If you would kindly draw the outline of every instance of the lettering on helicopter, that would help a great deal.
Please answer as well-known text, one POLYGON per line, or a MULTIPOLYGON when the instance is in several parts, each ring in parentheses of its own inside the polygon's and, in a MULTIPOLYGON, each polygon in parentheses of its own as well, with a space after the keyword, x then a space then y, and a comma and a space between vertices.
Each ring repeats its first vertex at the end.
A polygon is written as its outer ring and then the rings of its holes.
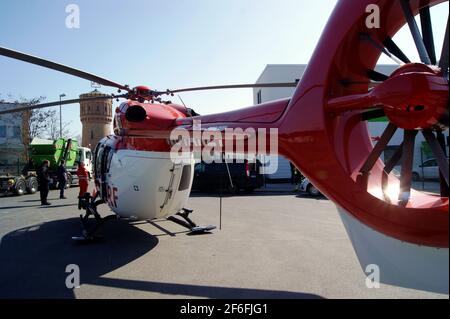
POLYGON ((116 187, 112 187, 109 185, 107 185, 107 199, 109 206, 117 208, 118 195, 118 188, 116 187))

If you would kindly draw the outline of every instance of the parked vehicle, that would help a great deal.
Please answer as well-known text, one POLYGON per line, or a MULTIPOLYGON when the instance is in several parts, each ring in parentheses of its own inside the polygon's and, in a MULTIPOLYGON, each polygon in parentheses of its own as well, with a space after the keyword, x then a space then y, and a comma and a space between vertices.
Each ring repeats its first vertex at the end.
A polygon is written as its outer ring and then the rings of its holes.
POLYGON ((423 162, 423 164, 413 169, 413 179, 414 181, 418 181, 422 179, 422 178, 427 179, 439 179, 439 167, 435 158, 431 158, 423 162))
POLYGON ((318 196, 322 195, 320 191, 306 178, 304 178, 300 184, 300 191, 305 192, 314 197, 318 197, 318 196))
POLYGON ((78 178, 76 174, 77 166, 80 161, 84 162, 89 172, 92 172, 92 154, 90 148, 79 147, 77 141, 73 139, 66 139, 62 138, 55 140, 47 140, 36 138, 29 144, 29 161, 19 173, 16 165, 0 165, 0 193, 19 195, 27 193, 32 194, 36 192, 38 188, 38 183, 36 175, 37 168, 41 165, 44 160, 50 161, 49 171, 52 181, 49 186, 55 189, 58 185, 58 180, 56 171, 60 162, 64 160, 68 174, 67 183, 67 187, 78 184, 78 178))
POLYGON ((263 178, 259 171, 261 164, 259 160, 252 162, 245 161, 244 163, 228 163, 228 170, 226 163, 216 163, 214 162, 209 164, 202 162, 195 165, 193 185, 192 188, 203 191, 214 190, 224 190, 230 192, 238 192, 242 190, 249 193, 262 186, 263 184, 263 178), (231 175, 232 185, 230 180, 231 175))

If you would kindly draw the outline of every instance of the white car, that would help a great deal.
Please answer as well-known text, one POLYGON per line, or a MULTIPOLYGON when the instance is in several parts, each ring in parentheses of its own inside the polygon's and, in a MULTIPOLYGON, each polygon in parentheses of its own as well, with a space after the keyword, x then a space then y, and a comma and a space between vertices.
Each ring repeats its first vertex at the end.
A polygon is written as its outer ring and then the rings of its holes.
POLYGON ((306 178, 304 178, 302 182, 300 184, 300 191, 306 192, 310 195, 316 197, 322 195, 320 191, 306 178))

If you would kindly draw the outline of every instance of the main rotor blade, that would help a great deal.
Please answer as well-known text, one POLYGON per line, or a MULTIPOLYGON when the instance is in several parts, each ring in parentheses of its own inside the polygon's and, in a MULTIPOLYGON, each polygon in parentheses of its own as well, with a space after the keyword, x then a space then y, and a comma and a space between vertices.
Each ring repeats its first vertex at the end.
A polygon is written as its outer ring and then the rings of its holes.
POLYGON ((0 115, 5 114, 20 112, 49 107, 62 105, 73 104, 88 101, 101 100, 117 98, 126 98, 126 97, 125 93, 124 95, 120 95, 114 96, 116 95, 107 96, 91 97, 80 99, 75 99, 58 101, 52 102, 33 105, 27 105, 19 104, 20 106, 19 107, 3 110, 0 111, 0 115))
POLYGON ((155 93, 160 94, 173 94, 182 92, 195 91, 207 90, 226 89, 250 88, 254 88, 279 87, 296 87, 299 82, 289 82, 285 83, 264 83, 248 84, 226 85, 212 86, 196 87, 186 88, 173 90, 169 90, 155 93))
POLYGON ((437 61, 436 62, 436 57, 434 41, 433 34, 431 19, 430 10, 429 6, 427 6, 419 10, 420 14, 421 27, 422 33, 423 41, 428 53, 430 58, 431 64, 436 65, 437 61))
POLYGON ((67 66, 47 60, 24 53, 16 51, 2 47, 0 47, 0 55, 2 55, 14 59, 41 66, 47 68, 62 72, 68 74, 91 81, 106 86, 115 87, 122 90, 129 91, 131 90, 127 87, 122 85, 111 81, 93 74, 89 73, 67 66))

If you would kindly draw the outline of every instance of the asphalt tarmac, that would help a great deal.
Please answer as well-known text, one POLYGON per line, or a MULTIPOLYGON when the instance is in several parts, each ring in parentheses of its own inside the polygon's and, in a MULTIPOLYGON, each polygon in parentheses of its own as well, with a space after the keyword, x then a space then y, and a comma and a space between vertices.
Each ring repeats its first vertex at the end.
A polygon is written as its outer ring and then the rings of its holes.
MULTIPOLYGON (((59 200, 57 190, 50 193, 51 207, 40 207, 39 194, 16 197, 0 197, 0 298, 450 298, 445 295, 384 285, 370 289, 365 286, 365 277, 333 203, 324 198, 315 198, 283 192, 259 192, 252 195, 224 197, 222 201, 222 217, 220 230, 219 197, 213 194, 192 193, 188 207, 194 209, 191 218, 201 225, 215 224, 218 228, 210 233, 201 235, 190 235, 188 230, 168 220, 129 222, 123 220, 108 222, 101 230, 102 240, 89 244, 75 243, 70 237, 80 234, 79 212, 77 204, 78 187, 67 191, 67 200, 59 200), (72 268, 74 264, 79 268, 80 287, 67 289, 66 283, 72 268)), ((112 213, 104 204, 100 211, 104 216, 112 213)))

